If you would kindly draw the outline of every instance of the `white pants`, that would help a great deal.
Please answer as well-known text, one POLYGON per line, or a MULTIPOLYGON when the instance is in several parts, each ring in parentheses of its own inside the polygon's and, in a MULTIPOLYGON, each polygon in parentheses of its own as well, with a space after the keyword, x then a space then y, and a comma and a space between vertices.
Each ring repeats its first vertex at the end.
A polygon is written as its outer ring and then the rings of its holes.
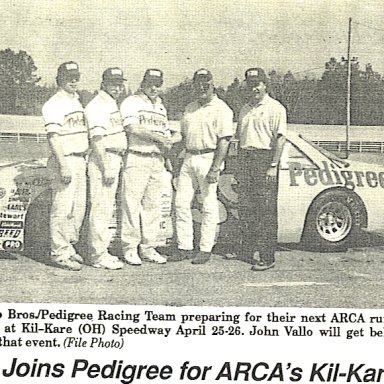
POLYGON ((163 189, 164 173, 164 162, 163 158, 159 156, 151 157, 128 153, 122 179, 122 194, 121 198, 122 218, 121 238, 123 252, 136 247, 140 244, 149 247, 153 247, 157 246, 160 223, 161 211, 161 204, 163 189))
POLYGON ((52 173, 53 178, 52 187, 53 192, 50 219, 51 253, 52 260, 72 257, 76 252, 72 245, 79 241, 79 235, 84 217, 86 205, 86 162, 84 158, 79 156, 67 156, 66 159, 71 171, 72 179, 70 183, 66 184, 62 183, 58 164, 55 157, 51 157, 48 161, 48 168, 52 173))
POLYGON ((113 212, 116 199, 116 193, 119 181, 119 176, 122 163, 122 157, 113 153, 106 153, 107 166, 115 178, 113 185, 104 185, 101 169, 95 156, 90 155, 88 167, 88 172, 90 191, 89 235, 88 241, 90 246, 91 260, 93 263, 106 252, 111 241, 112 233, 109 228, 113 212))
POLYGON ((185 250, 193 250, 193 224, 191 206, 197 188, 200 189, 202 201, 202 213, 201 234, 199 247, 202 252, 211 252, 214 245, 217 226, 219 219, 219 206, 217 198, 217 183, 210 184, 205 180, 212 164, 214 152, 205 154, 197 155, 186 154, 179 176, 175 201, 176 213, 176 225, 178 248, 185 250))

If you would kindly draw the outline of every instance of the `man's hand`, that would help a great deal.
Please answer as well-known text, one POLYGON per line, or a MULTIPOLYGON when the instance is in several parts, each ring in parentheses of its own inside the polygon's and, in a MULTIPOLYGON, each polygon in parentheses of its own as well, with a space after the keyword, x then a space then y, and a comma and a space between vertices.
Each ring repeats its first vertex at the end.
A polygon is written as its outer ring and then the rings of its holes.
POLYGON ((60 168, 60 172, 61 182, 64 184, 69 184, 72 180, 72 176, 70 168, 66 165, 62 165, 60 168))
POLYGON ((217 183, 219 178, 220 170, 213 170, 211 169, 208 173, 206 177, 207 178, 207 182, 211 184, 213 183, 217 183))
POLYGON ((106 186, 110 186, 114 183, 115 179, 115 178, 114 174, 109 171, 106 171, 106 169, 103 173, 103 184, 106 186))
POLYGON ((160 135, 158 141, 158 142, 163 149, 164 151, 168 151, 172 148, 173 142, 171 138, 170 137, 166 137, 162 135, 160 135))
POLYGON ((266 179, 267 182, 277 182, 277 174, 278 168, 277 166, 275 167, 271 167, 267 170, 266 179))
POLYGON ((165 161, 165 169, 172 174, 173 172, 173 168, 171 160, 168 158, 166 158, 165 161))

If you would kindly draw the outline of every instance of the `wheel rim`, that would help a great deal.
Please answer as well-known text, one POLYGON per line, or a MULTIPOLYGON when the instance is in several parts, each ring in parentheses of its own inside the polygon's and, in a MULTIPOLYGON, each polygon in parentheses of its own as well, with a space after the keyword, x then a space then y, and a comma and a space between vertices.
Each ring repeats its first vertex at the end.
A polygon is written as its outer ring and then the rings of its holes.
POLYGON ((325 204, 318 213, 316 223, 316 227, 318 232, 322 238, 330 242, 337 242, 343 240, 351 232, 352 226, 352 216, 350 210, 343 204, 339 202, 330 202, 325 204))

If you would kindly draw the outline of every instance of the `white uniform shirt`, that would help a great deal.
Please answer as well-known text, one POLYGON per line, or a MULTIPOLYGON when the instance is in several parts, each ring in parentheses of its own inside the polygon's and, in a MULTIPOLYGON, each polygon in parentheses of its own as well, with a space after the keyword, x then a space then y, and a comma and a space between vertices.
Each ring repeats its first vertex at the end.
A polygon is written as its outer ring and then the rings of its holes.
POLYGON ((89 134, 90 138, 97 136, 103 136, 103 140, 106 148, 121 150, 125 150, 127 147, 127 141, 125 132, 123 128, 120 112, 116 102, 109 94, 102 90, 90 101, 85 110, 89 129, 89 134))
POLYGON ((262 101, 258 105, 254 106, 247 104, 242 107, 239 116, 239 133, 240 147, 243 149, 265 149, 270 150, 272 143, 277 137, 279 135, 286 136, 287 126, 286 108, 278 101, 266 94, 262 101))
MULTIPOLYGON (((143 130, 147 130, 164 134, 170 136, 171 132, 168 122, 166 109, 163 104, 160 98, 157 98, 156 102, 152 103, 150 99, 143 93, 127 97, 122 103, 120 108, 123 121, 123 126, 125 127, 131 124, 137 124, 141 126, 143 130)), ((159 147, 151 141, 140 138, 135 135, 131 135, 129 138, 129 149, 136 151, 150 153, 160 153, 159 147)))
POLYGON ((234 135, 233 112, 226 103, 215 95, 209 103, 201 105, 197 100, 187 105, 181 122, 181 132, 185 141, 187 150, 216 149, 218 140, 224 137, 230 137, 234 135))
POLYGON ((83 108, 79 100, 78 94, 71 94, 61 89, 44 104, 42 111, 46 129, 48 134, 55 133, 59 135, 61 146, 62 146, 64 155, 68 155, 72 153, 84 153, 88 148, 88 135, 83 108))

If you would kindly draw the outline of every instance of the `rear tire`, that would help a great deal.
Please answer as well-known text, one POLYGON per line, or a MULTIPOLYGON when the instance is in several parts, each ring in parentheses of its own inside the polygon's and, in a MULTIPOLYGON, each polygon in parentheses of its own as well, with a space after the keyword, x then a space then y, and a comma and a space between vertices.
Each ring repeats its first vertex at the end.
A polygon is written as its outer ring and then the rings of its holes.
POLYGON ((333 190, 325 193, 314 200, 308 212, 302 241, 306 248, 318 251, 346 251, 349 246, 358 242, 361 237, 362 233, 361 229, 366 221, 364 208, 361 201, 357 195, 348 191, 338 190, 333 190))

